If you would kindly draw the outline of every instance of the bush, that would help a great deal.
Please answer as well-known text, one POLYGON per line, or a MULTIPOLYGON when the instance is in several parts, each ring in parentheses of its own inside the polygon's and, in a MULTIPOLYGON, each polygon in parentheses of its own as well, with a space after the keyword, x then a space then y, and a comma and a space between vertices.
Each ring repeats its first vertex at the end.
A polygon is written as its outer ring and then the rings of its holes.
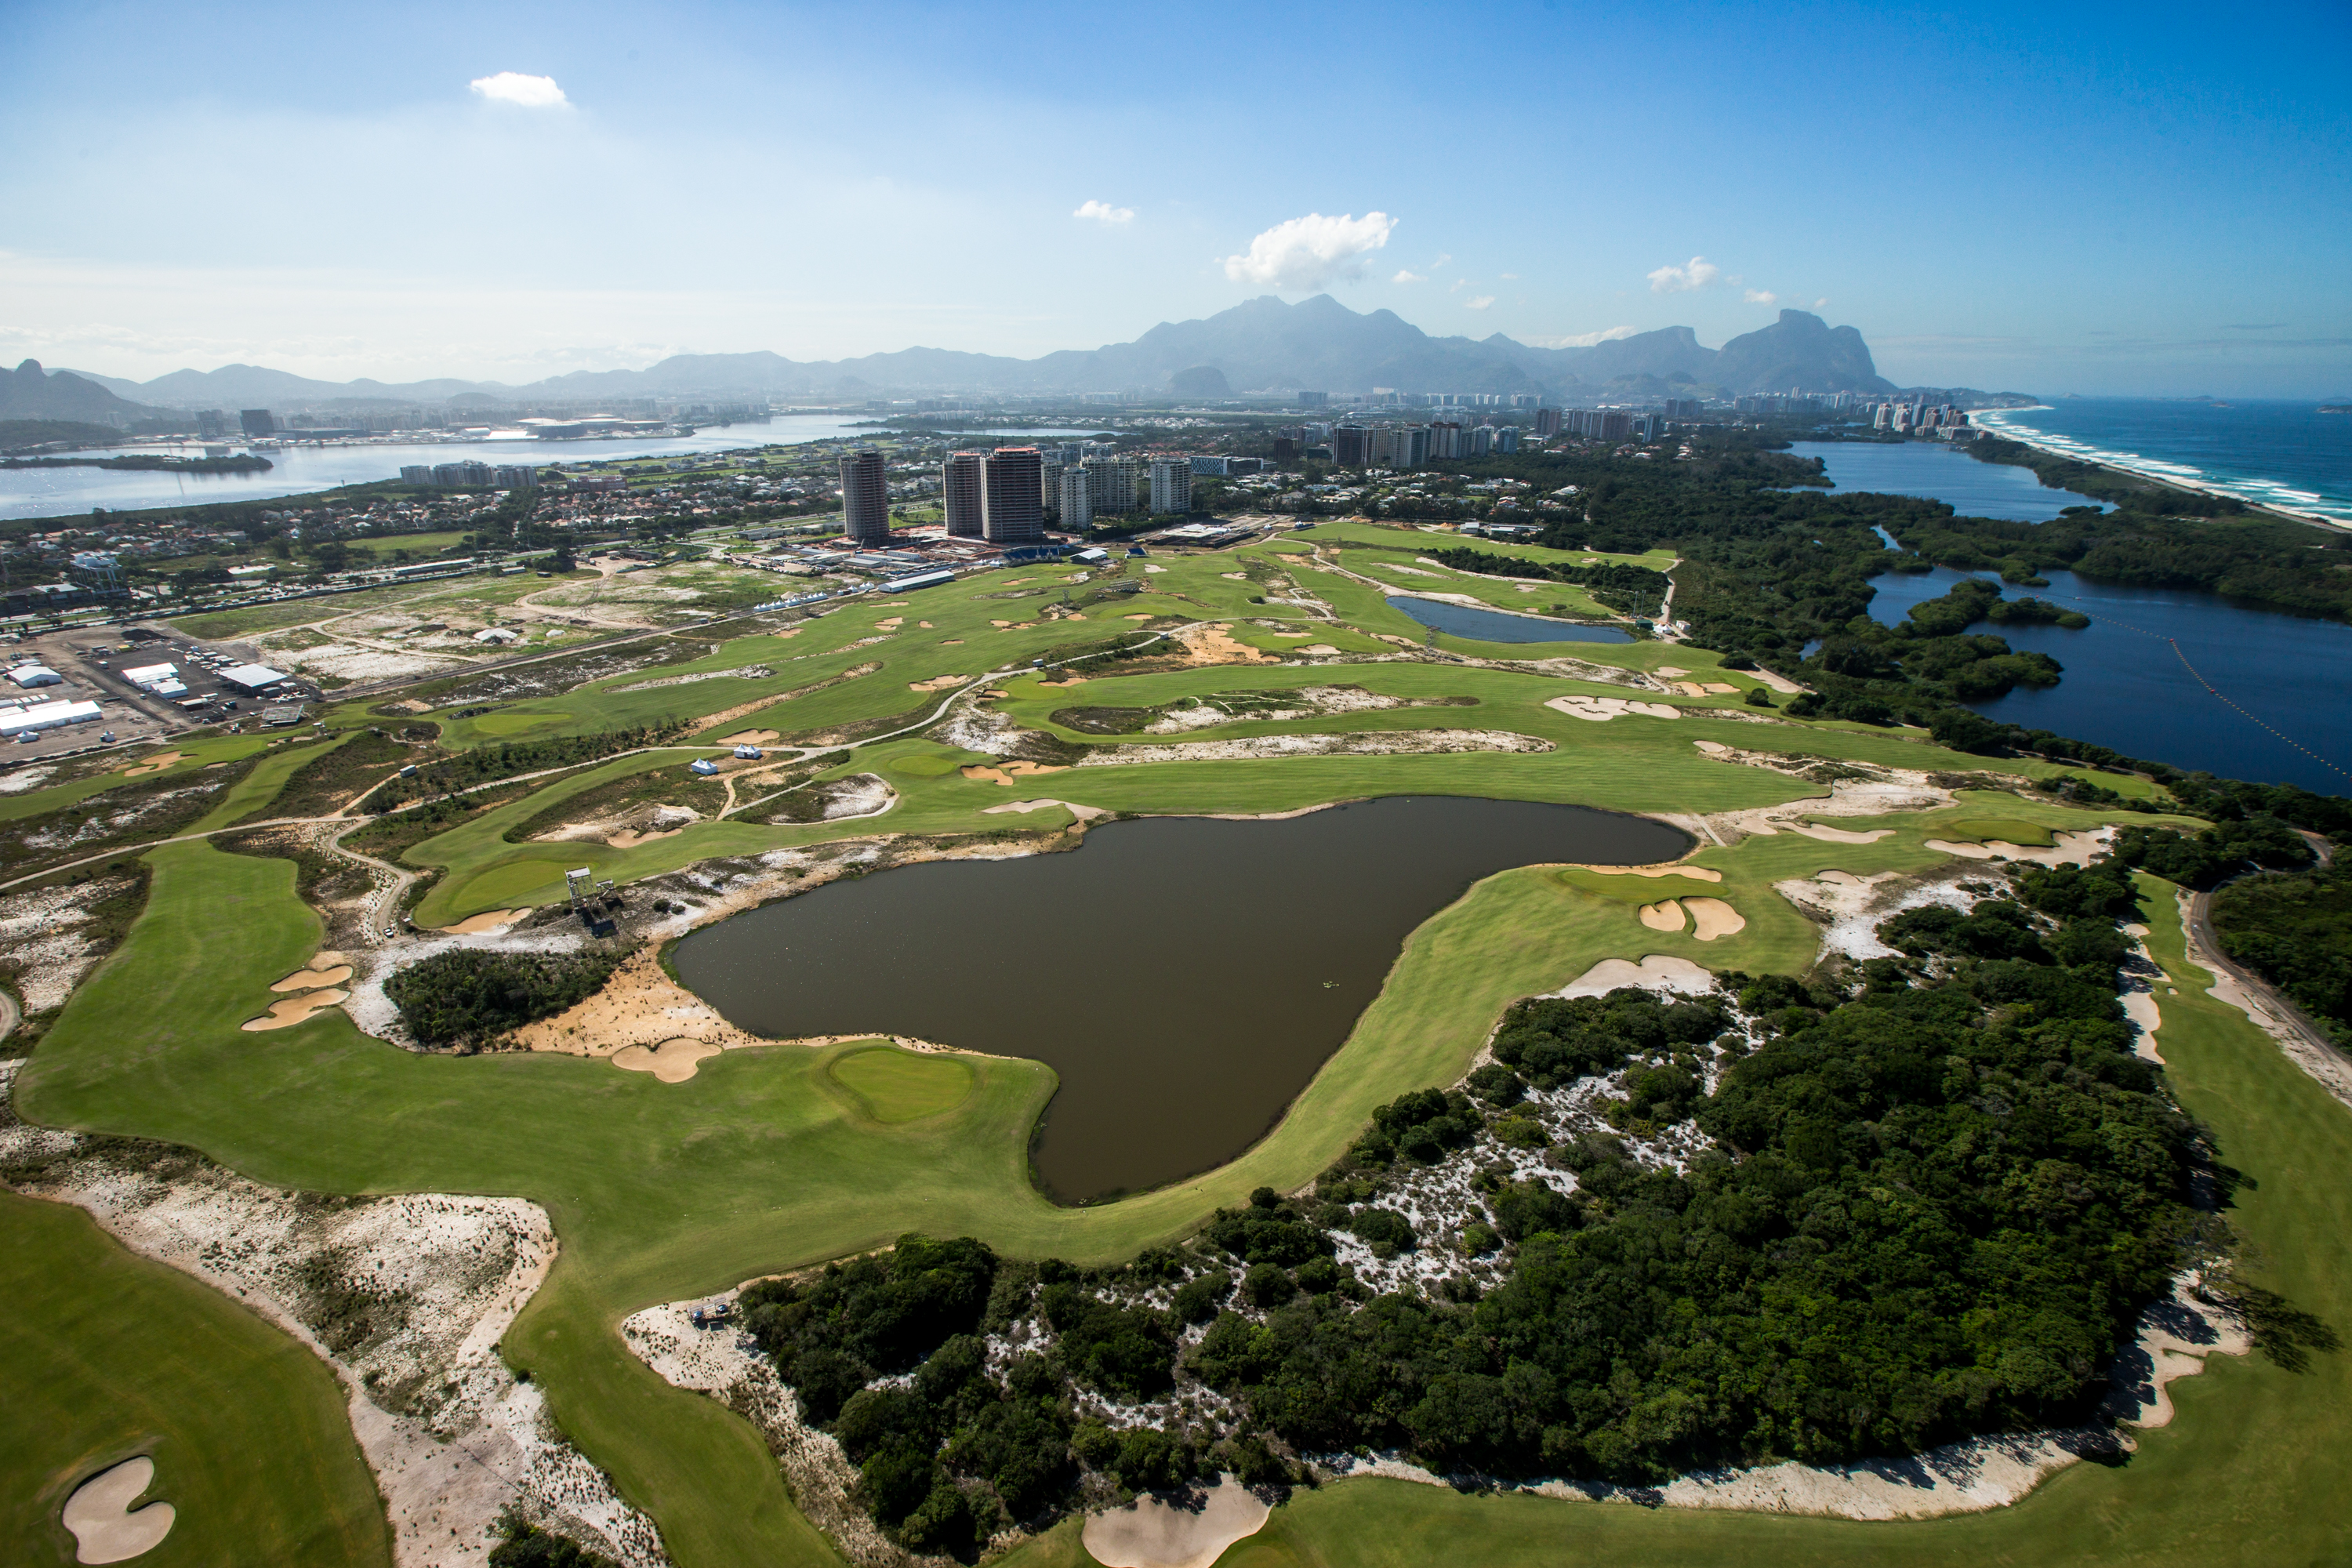
POLYGON ((478 1044, 537 1020, 564 1011, 600 990, 620 961, 618 955, 597 952, 560 955, 462 950, 442 952, 395 972, 383 986, 417 1043, 430 1047, 478 1044))

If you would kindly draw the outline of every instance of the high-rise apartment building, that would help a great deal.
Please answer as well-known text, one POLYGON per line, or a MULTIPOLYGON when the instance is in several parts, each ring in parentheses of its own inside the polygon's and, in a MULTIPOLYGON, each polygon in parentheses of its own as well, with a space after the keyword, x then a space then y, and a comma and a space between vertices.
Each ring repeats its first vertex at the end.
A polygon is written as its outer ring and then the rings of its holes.
POLYGON ((1370 466, 1370 439, 1373 433, 1367 427, 1351 424, 1342 424, 1332 429, 1331 437, 1334 462, 1339 467, 1346 468, 1361 468, 1370 466))
POLYGON ((1426 465, 1431 457, 1431 432, 1428 426, 1416 425, 1382 427, 1375 432, 1370 455, 1372 465, 1401 470, 1415 469, 1426 465))
POLYGON ((1695 421, 1700 417, 1701 405, 1697 399, 1666 399, 1664 405, 1664 416, 1669 420, 1685 421, 1695 421))
POLYGON ((1154 458, 1150 464, 1150 511, 1154 514, 1186 514, 1191 509, 1192 471, 1190 458, 1154 458))
POLYGON ((1518 448, 1520 431, 1517 426, 1503 426, 1496 428, 1493 439, 1493 450, 1497 455, 1516 453, 1518 448))
POLYGON ((867 447, 841 458, 839 467, 845 542, 857 546, 887 546, 890 532, 887 467, 880 452, 867 447))
POLYGON ((1060 470, 1056 486, 1056 497, 1059 524, 1064 531, 1083 534, 1090 529, 1093 515, 1090 477, 1085 467, 1065 467, 1060 470))
POLYGON ((1044 540, 1042 464, 1037 447, 999 447, 988 456, 984 468, 982 537, 992 544, 1018 545, 1037 543, 1044 540))
POLYGON ((264 437, 273 434, 278 426, 269 409, 247 409, 240 412, 240 429, 248 437, 264 437))
POLYGON ((1137 510, 1137 463, 1133 458, 1107 456, 1089 456, 1082 466, 1089 479, 1089 501, 1093 516, 1114 516, 1130 513, 1137 510))
POLYGON ((1280 436, 1274 437, 1272 461, 1277 467, 1288 467, 1297 462, 1299 452, 1299 441, 1295 436, 1280 436))
POLYGON ((1459 421, 1439 421, 1429 426, 1429 458, 1433 461, 1458 458, 1467 455, 1464 427, 1459 421))
POLYGON ((946 532, 951 537, 982 538, 984 510, 984 471, 987 454, 977 449, 954 452, 943 464, 941 479, 946 532))
POLYGON ((1542 407, 1536 410, 1534 419, 1534 433, 1537 437, 1547 439, 1560 434, 1562 427, 1562 410, 1553 407, 1542 407))

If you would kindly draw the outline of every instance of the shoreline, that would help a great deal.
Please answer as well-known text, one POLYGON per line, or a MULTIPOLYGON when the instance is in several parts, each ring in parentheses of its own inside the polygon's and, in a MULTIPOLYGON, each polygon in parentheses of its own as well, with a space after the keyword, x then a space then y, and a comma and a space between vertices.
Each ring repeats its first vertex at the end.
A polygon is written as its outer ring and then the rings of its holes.
MULTIPOLYGON (((2187 492, 2232 500, 2258 513, 2341 532, 2352 532, 2352 521, 2336 519, 2319 512, 2303 510, 2273 501, 2253 500, 2225 483, 2149 471, 2113 454, 2094 448, 2083 449, 2061 444, 2061 439, 2028 426, 1976 423, 1977 430, 2050 456, 2095 466, 2126 477, 2187 492)), ((2025 409, 1979 410, 1969 416, 1972 422, 1987 415, 2018 414, 2054 408, 2053 405, 2041 403, 2025 409)))

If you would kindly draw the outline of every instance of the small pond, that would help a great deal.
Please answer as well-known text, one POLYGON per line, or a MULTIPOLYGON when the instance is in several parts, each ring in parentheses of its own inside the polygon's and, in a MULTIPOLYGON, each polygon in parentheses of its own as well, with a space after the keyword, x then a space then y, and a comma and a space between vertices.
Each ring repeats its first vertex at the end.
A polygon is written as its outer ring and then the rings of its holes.
POLYGON ((1404 595, 1390 596, 1387 603, 1423 625, 1465 639, 1503 643, 1587 642, 1626 643, 1633 640, 1629 633, 1618 626, 1583 624, 1470 606, 1404 595))
POLYGON ((1034 1157, 1040 1182, 1060 1202, 1082 1202, 1162 1184, 1229 1161, 1266 1133, 1373 1000, 1408 934, 1480 878, 1519 865, 1558 862, 1644 864, 1677 858, 1690 844, 1678 829, 1649 819, 1568 805, 1454 797, 1393 797, 1265 822, 1162 817, 1102 826, 1077 850, 1007 860, 928 862, 834 884, 716 923, 688 936, 674 952, 679 977, 740 1026, 769 1037, 889 1033, 1047 1063, 1061 1078, 1034 1157))

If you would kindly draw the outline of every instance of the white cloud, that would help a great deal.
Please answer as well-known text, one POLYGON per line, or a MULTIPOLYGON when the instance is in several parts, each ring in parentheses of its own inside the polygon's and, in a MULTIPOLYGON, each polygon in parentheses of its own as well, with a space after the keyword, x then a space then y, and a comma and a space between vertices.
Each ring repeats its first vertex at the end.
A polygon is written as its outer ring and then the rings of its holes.
POLYGON ((1361 277, 1363 257, 1385 246, 1397 221, 1375 210, 1359 219, 1351 215, 1332 217, 1315 213, 1284 222, 1255 237, 1246 254, 1224 258, 1223 268, 1229 279, 1294 292, 1318 289, 1333 281, 1361 277))
POLYGON ((1769 290, 1748 289, 1744 296, 1748 303, 1769 306, 1778 304, 1778 295, 1769 290))
POLYGON ((1652 291, 1661 293, 1695 291, 1717 280, 1721 275, 1720 268, 1695 255, 1686 265, 1660 267, 1647 274, 1652 291))
POLYGON ((1495 296, 1488 295, 1474 298, 1465 302, 1467 308, 1475 310, 1483 310, 1490 307, 1495 301, 1495 296))
POLYGON ((1518 280, 1520 275, 1507 272, 1499 275, 1502 279, 1507 280, 1518 280))
POLYGON ((1830 300, 1825 297, 1816 299, 1814 305, 1815 309, 1826 308, 1830 300))
POLYGON ((1535 346, 1550 348, 1590 347, 1603 342, 1621 340, 1636 334, 1639 329, 1630 324, 1580 334, 1530 338, 1527 341, 1535 346))
POLYGON ((470 81, 471 90, 488 100, 533 109, 568 106, 568 100, 559 85, 550 77, 506 71, 470 81))
POLYGON ((1442 253, 1430 265, 1432 272, 1442 268, 1448 265, 1453 258, 1450 253, 1442 253))
POLYGON ((1095 220, 1108 226, 1124 225, 1132 221, 1136 215, 1133 208, 1116 206, 1097 200, 1088 199, 1070 215, 1077 218, 1095 220))
POLYGON ((1414 273, 1408 268, 1399 270, 1390 281, 1398 284, 1406 284, 1424 282, 1428 280, 1425 275, 1414 273))

